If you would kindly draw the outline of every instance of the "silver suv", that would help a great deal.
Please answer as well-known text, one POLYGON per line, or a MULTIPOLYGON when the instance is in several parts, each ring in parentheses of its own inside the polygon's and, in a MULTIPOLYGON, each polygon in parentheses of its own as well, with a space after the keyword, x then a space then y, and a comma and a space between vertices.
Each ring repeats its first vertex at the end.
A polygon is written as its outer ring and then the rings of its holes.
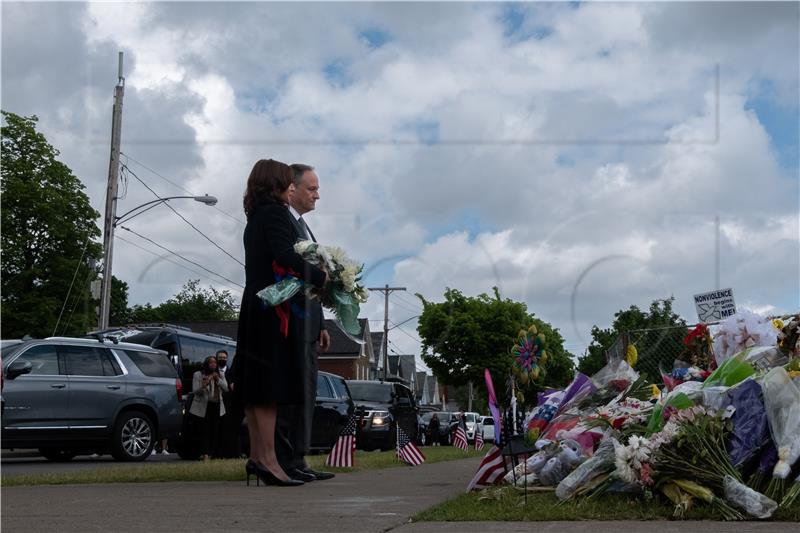
POLYGON ((54 337, 41 340, 32 340, 2 347, 4 412, 2 418, 2 448, 38 448, 45 457, 52 460, 68 460, 80 453, 111 453, 117 460, 132 461, 144 460, 150 453, 157 439, 178 437, 181 424, 182 384, 166 352, 135 344, 88 339, 54 337))

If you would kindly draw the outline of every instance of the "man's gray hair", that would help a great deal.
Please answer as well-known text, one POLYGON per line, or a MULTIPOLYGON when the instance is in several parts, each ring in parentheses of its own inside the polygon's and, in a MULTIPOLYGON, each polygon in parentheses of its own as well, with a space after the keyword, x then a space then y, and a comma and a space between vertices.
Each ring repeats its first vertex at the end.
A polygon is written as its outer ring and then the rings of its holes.
POLYGON ((290 165, 293 173, 293 183, 297 186, 299 186, 303 176, 306 172, 314 170, 314 167, 309 165, 296 163, 290 165))

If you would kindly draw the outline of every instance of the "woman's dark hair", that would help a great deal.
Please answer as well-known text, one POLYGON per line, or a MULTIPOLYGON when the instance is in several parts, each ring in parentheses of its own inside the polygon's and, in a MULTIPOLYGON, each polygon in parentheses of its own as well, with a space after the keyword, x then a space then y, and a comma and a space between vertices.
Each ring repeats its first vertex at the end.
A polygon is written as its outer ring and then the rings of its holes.
POLYGON ((243 202, 245 214, 249 217, 260 204, 283 201, 280 196, 292 184, 293 174, 291 168, 286 164, 272 159, 266 160, 262 159, 256 162, 249 176, 243 202))
MULTIPOLYGON (((212 373, 212 371, 210 367, 210 361, 213 359, 216 363, 216 357, 214 356, 209 356, 204 359, 204 360, 201 371, 203 375, 208 375, 212 373)), ((216 372, 216 370, 213 371, 216 372)))

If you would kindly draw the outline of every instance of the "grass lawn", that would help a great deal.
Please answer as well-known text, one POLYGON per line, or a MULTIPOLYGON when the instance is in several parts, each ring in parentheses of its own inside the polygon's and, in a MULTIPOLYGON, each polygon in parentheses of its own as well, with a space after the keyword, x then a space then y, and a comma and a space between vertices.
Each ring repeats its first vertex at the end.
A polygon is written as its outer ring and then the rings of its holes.
MULTIPOLYGON (((25 485, 56 484, 131 483, 186 481, 241 481, 245 479, 244 469, 245 459, 228 459, 227 460, 166 462, 152 463, 145 461, 139 465, 131 465, 46 474, 3 476, 2 483, 3 487, 25 485)), ((410 467, 396 459, 395 451, 369 452, 357 451, 355 455, 355 467, 351 469, 339 468, 329 468, 324 466, 325 454, 308 457, 310 466, 315 469, 342 473, 398 467, 410 467)), ((483 456, 486 451, 478 452, 472 450, 465 452, 453 447, 427 447, 421 449, 428 463, 483 456)))
MULTIPOLYGON (((645 502, 640 499, 627 496, 611 495, 592 500, 559 504, 558 500, 553 492, 528 493, 527 506, 520 492, 509 487, 459 495, 455 498, 421 512, 414 517, 413 521, 548 521, 571 520, 658 520, 671 519, 673 514, 673 506, 656 501, 645 502)), ((685 519, 694 520, 721 520, 720 516, 707 506, 698 505, 686 512, 685 519)), ((776 511, 772 519, 783 521, 800 521, 800 502, 796 502, 794 506, 776 511)))

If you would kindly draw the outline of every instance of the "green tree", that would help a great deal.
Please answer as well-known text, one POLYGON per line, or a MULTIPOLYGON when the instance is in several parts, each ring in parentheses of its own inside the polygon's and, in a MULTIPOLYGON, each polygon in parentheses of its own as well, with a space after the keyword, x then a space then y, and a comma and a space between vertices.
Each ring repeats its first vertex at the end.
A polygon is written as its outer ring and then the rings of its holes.
MULTIPOLYGON (((525 304, 501 298, 496 287, 492 298, 484 293, 476 297, 467 297, 457 290, 447 288, 444 294, 444 302, 438 303, 430 302, 418 294, 423 304, 423 311, 419 318, 418 331, 422 343, 423 359, 441 383, 457 387, 473 382, 473 389, 484 390, 484 369, 488 368, 492 375, 498 400, 502 402, 508 400, 506 384, 513 360, 510 350, 520 330, 526 328, 535 323, 545 335, 554 370, 553 375, 525 390, 531 392, 544 385, 563 386, 572 379, 572 363, 570 355, 563 350, 563 340, 557 330, 529 313, 525 304)), ((475 397, 483 399, 482 393, 476 393, 475 397)))
POLYGON ((95 302, 90 296, 89 283, 97 276, 92 266, 101 256, 101 246, 93 240, 101 235, 96 222, 99 214, 91 205, 82 183, 65 164, 57 160, 59 153, 36 128, 37 116, 24 117, 2 110, 2 154, 0 164, 1 185, 2 267, 2 337, 7 338, 30 336, 71 335, 83 334, 96 324, 95 302))
POLYGON ((129 285, 125 282, 112 275, 111 297, 109 317, 109 324, 113 326, 118 326, 125 325, 131 322, 131 310, 128 306, 129 285))
POLYGON ((235 320, 238 316, 238 310, 235 299, 228 290, 218 290, 212 287, 205 289, 201 287, 199 280, 189 280, 175 296, 156 306, 149 304, 134 306, 130 311, 130 322, 136 323, 153 322, 181 322, 227 320, 235 320))
POLYGON ((682 351, 682 340, 687 332, 685 320, 673 311, 674 298, 653 301, 648 310, 643 311, 633 304, 626 310, 618 311, 610 328, 602 329, 595 325, 592 329, 592 342, 589 346, 585 355, 579 359, 578 370, 587 375, 593 375, 606 364, 605 351, 611 347, 620 335, 634 331, 629 340, 636 346, 639 356, 638 370, 643 373, 653 382, 659 379, 659 365, 666 365, 672 368, 672 360, 682 351))

